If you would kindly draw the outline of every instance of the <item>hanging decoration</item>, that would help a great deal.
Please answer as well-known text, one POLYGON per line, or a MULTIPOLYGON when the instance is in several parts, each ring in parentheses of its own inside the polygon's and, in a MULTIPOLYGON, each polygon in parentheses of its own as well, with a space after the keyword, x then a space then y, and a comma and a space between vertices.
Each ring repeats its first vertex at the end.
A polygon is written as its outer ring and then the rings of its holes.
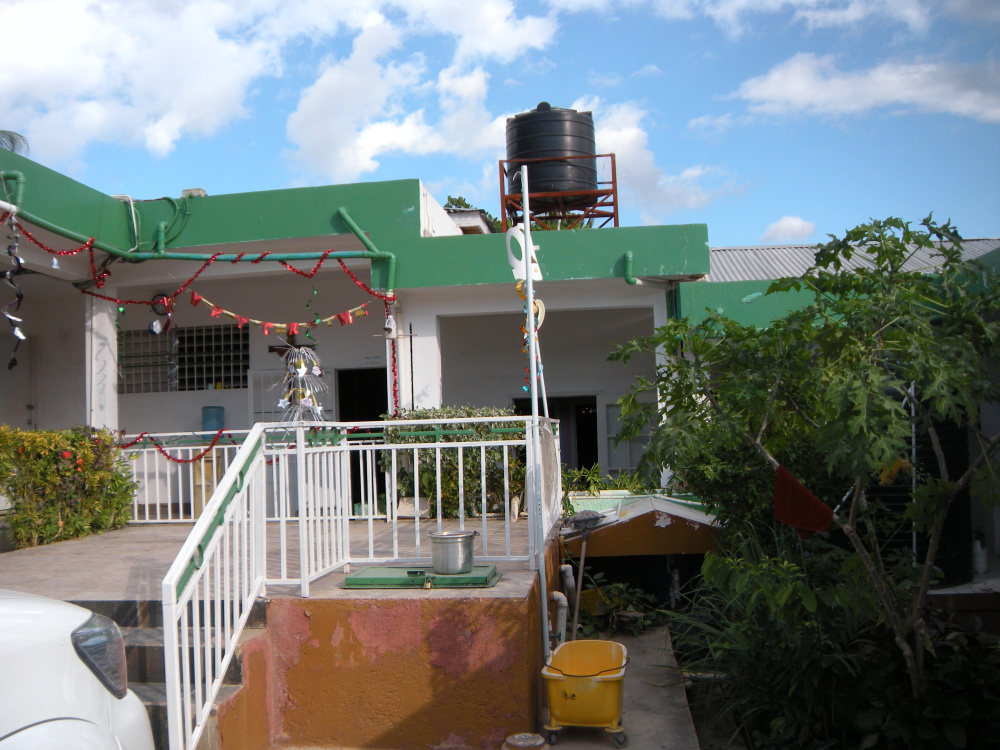
MULTIPOLYGON (((0 219, 0 223, 8 223, 12 231, 7 251, 15 267, 4 274, 7 283, 15 290, 16 298, 4 308, 4 313, 13 328, 13 333, 17 339, 7 369, 13 368, 17 363, 14 353, 24 336, 19 327, 21 319, 11 314, 10 308, 17 312, 24 295, 13 278, 22 271, 22 262, 17 253, 19 231, 34 244, 53 256, 52 268, 58 268, 58 259, 87 251, 93 285, 101 290, 111 272, 107 266, 114 260, 110 257, 98 266, 94 256, 94 237, 89 238, 82 246, 66 250, 56 250, 42 243, 27 230, 19 227, 12 213, 5 213, 0 219)), ((196 307, 202 300, 208 305, 212 317, 225 316, 235 321, 240 329, 248 323, 260 327, 266 336, 270 333, 295 335, 302 331, 311 339, 310 330, 322 324, 331 326, 336 319, 342 326, 352 324, 356 318, 368 315, 367 303, 323 319, 310 309, 311 301, 305 306, 314 320, 303 322, 277 323, 255 319, 220 308, 192 290, 191 303, 196 307)), ((223 253, 219 252, 213 255, 193 274, 171 294, 159 294, 151 300, 124 299, 84 289, 80 292, 116 304, 120 316, 128 305, 145 305, 154 309, 159 306, 166 310, 167 322, 154 321, 148 330, 155 334, 163 332, 171 325, 174 302, 223 253)), ((366 293, 383 301, 385 305, 385 330, 393 332, 395 328, 390 306, 396 299, 395 294, 377 292, 356 277, 347 267, 343 260, 338 258, 341 269, 366 293)), ((399 398, 397 344, 395 336, 386 335, 390 346, 393 404, 394 414, 399 412, 399 398)), ((283 261, 278 262, 286 269, 311 281, 334 250, 330 249, 324 252, 310 272, 300 270, 283 261)), ((254 265, 261 263, 272 251, 264 251, 250 262, 254 265)), ((230 262, 236 264, 246 257, 248 253, 240 253, 230 262)), ((296 406, 309 405, 309 396, 296 401, 296 406)))
POLYGON ((217 318, 223 316, 236 321, 239 329, 248 324, 262 328, 264 335, 268 335, 273 331, 278 334, 296 335, 304 331, 308 334, 308 329, 324 324, 331 327, 336 320, 342 326, 352 324, 355 318, 363 317, 368 315, 367 306, 368 302, 351 309, 322 319, 317 314, 313 321, 281 323, 268 322, 243 316, 216 305, 195 291, 191 291, 191 305, 197 307, 203 302, 210 310, 211 317, 217 318))
MULTIPOLYGON (((543 323, 545 316, 545 307, 543 302, 536 298, 533 307, 535 322, 534 328, 537 338, 537 332, 543 323)), ((525 280, 521 280, 516 283, 516 291, 520 299, 524 301, 523 308, 524 314, 528 314, 527 296, 524 289, 525 280)), ((526 322, 521 325, 521 331, 523 336, 522 351, 530 359, 529 334, 526 322)), ((526 392, 530 391, 530 362, 525 368, 525 372, 529 374, 525 379, 525 384, 521 389, 526 392)), ((540 356, 536 353, 536 379, 541 379, 542 367, 540 356)))
POLYGON ((283 394, 277 405, 283 409, 279 422, 324 421, 323 410, 318 398, 318 394, 327 390, 327 385, 322 379, 322 371, 319 358, 309 346, 296 347, 289 344, 285 358, 286 368, 282 384, 283 394))
POLYGON ((154 446, 158 452, 171 462, 182 464, 191 464, 204 458, 215 446, 224 435, 232 445, 238 445, 237 441, 223 428, 218 430, 209 445, 201 451, 190 458, 185 459, 170 455, 162 442, 150 433, 146 432, 141 433, 132 441, 118 445, 119 450, 126 450, 135 446, 145 440, 154 446))
POLYGON ((8 363, 8 370, 13 369, 17 364, 16 353, 21 341, 26 338, 20 327, 22 319, 12 313, 18 312, 24 295, 16 279, 23 271, 23 262, 18 253, 19 227, 12 211, 4 215, 3 220, 9 227, 7 254, 11 261, 13 267, 5 271, 3 275, 6 282, 14 291, 16 297, 3 308, 3 313, 11 326, 15 341, 8 363))

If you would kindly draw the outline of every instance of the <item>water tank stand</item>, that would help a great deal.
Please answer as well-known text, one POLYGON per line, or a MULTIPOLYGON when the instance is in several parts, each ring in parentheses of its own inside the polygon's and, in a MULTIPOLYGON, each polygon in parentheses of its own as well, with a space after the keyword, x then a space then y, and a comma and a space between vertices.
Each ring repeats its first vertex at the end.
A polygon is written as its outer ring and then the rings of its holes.
POLYGON ((501 160, 499 166, 501 209, 503 231, 523 221, 522 193, 507 193, 508 173, 519 169, 523 163, 529 167, 529 185, 531 162, 544 162, 548 164, 557 161, 585 158, 605 160, 605 164, 609 164, 610 180, 599 181, 595 190, 585 190, 554 192, 529 192, 529 205, 533 207, 529 218, 533 227, 546 230, 603 227, 613 222, 614 228, 619 226, 617 202, 617 188, 615 154, 602 154, 595 157, 546 157, 535 159, 501 160))

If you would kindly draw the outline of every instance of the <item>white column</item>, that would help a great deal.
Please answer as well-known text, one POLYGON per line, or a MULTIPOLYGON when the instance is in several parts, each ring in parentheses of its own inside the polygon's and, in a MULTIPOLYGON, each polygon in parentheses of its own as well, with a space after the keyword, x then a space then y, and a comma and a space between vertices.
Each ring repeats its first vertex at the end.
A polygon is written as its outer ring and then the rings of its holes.
MULTIPOLYGON (((114 430, 118 428, 117 372, 117 330, 115 326, 117 311, 115 303, 88 296, 86 306, 86 414, 87 424, 94 427, 104 427, 114 430)), ((106 288, 101 291, 113 297, 115 292, 106 288)))
MULTIPOLYGON (((400 346, 407 349, 405 356, 399 359, 409 368, 411 345, 412 349, 413 382, 412 389, 414 408, 436 408, 442 406, 442 373, 441 350, 436 311, 412 303, 407 306, 406 325, 407 338, 399 337, 400 346), (414 329, 412 339, 408 336, 411 323, 414 329)), ((401 391, 403 381, 407 384, 406 392, 400 394, 401 403, 410 406, 409 371, 405 377, 401 377, 401 391)))

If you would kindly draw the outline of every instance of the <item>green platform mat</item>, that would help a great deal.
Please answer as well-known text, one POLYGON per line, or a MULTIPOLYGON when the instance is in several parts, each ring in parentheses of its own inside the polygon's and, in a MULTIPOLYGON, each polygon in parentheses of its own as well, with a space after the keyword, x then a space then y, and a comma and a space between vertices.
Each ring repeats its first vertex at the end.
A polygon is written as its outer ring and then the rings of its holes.
POLYGON ((434 573, 431 567, 389 567, 373 566, 360 569, 347 575, 344 584, 344 588, 369 589, 388 589, 393 588, 412 589, 435 588, 485 588, 494 586, 501 576, 494 564, 485 566, 474 566, 469 573, 457 575, 443 575, 434 573))

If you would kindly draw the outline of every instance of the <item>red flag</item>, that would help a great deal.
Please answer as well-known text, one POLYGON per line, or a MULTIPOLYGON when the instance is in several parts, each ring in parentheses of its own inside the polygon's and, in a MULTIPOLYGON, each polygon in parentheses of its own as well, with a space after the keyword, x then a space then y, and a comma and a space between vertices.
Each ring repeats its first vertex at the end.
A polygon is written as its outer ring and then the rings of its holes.
POLYGON ((809 491, 783 466, 778 466, 773 508, 776 519, 793 527, 802 539, 809 539, 816 531, 828 531, 833 515, 833 510, 809 491))
POLYGON ((198 293, 192 290, 191 295, 191 306, 198 306, 199 302, 203 299, 198 293))

